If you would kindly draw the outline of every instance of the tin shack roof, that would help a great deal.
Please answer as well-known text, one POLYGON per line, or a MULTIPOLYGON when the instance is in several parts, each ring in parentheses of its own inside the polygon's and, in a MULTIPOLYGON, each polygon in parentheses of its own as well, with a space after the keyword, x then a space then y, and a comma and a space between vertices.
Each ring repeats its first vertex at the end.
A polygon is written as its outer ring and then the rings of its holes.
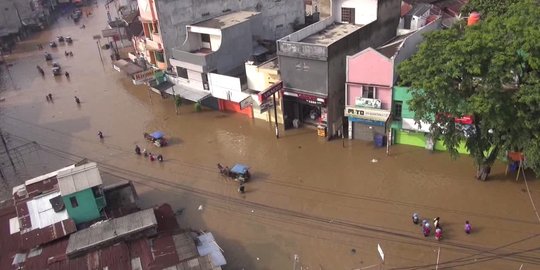
POLYGON ((75 193, 79 191, 83 190, 97 186, 102 185, 103 182, 96 163, 92 162, 75 167, 60 171, 57 176, 58 184, 61 195, 64 196, 75 193))
POLYGON ((157 227, 157 221, 154 213, 154 209, 148 209, 141 211, 118 218, 99 222, 86 229, 77 232, 71 235, 69 241, 66 253, 69 256, 74 256, 94 249, 100 246, 115 243, 139 233, 144 234, 148 232, 153 235, 157 227))

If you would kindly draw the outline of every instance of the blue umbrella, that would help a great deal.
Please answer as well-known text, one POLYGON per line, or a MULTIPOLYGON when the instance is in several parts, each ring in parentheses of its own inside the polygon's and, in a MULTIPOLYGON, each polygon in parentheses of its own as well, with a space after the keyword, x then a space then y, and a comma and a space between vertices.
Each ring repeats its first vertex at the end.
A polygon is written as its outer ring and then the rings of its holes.
POLYGON ((156 131, 152 133, 149 135, 156 139, 160 139, 164 137, 164 133, 161 131, 156 131))

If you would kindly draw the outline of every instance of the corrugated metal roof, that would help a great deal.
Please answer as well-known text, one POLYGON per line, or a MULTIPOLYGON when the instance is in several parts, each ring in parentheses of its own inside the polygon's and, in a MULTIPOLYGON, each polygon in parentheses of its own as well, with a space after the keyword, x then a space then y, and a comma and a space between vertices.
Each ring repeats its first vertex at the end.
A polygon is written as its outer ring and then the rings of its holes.
POLYGON ((213 265, 217 266, 221 266, 226 264, 226 260, 221 251, 221 248, 218 246, 212 233, 205 233, 197 237, 200 243, 197 247, 198 251, 201 256, 205 256, 208 255, 213 265))
POLYGON ((66 253, 69 256, 75 255, 92 249, 99 245, 116 242, 123 239, 121 238, 145 231, 157 228, 157 221, 153 209, 147 209, 126 216, 97 223, 86 229, 77 232, 71 235, 66 253))
POLYGON ((58 175, 58 173, 62 171, 68 169, 76 167, 74 166, 76 165, 72 165, 65 167, 55 171, 42 175, 36 177, 29 180, 25 181, 25 185, 30 185, 34 183, 40 182, 46 179, 54 177, 58 175))
POLYGON ((97 186, 101 185, 103 182, 96 163, 92 162, 79 166, 75 167, 65 170, 59 172, 57 176, 59 189, 62 196, 64 196, 83 190, 97 186))
POLYGON ((19 247, 20 239, 19 233, 11 234, 10 231, 10 224, 9 220, 13 218, 17 217, 14 205, 8 205, 0 210, 0 269, 11 269, 12 267, 11 262, 12 264, 13 256, 16 254, 19 247))
POLYGON ((59 212, 55 212, 50 201, 51 199, 60 195, 60 192, 53 192, 26 202, 31 222, 31 226, 30 230, 39 229, 46 227, 55 223, 60 222, 69 218, 67 211, 65 209, 59 212))

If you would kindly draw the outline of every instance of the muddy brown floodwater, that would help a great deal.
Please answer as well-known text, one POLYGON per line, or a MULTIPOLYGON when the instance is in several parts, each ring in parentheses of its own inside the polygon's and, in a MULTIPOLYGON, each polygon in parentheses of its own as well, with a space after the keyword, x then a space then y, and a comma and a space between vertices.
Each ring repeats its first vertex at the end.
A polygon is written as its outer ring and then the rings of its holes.
MULTIPOLYGON (((7 56, 12 82, 3 65, 0 110, 0 124, 8 139, 9 148, 15 148, 16 173, 7 162, 5 155, 1 153, 2 169, 9 177, 1 186, 3 199, 10 196, 10 188, 28 178, 65 166, 83 157, 97 161, 107 182, 128 179, 136 182, 142 206, 147 207, 167 202, 180 211, 179 217, 182 227, 213 231, 229 263, 225 269, 295 269, 361 269, 378 269, 381 262, 377 248, 379 243, 385 254, 384 269, 435 269, 437 260, 441 269, 540 269, 540 227, 523 181, 514 181, 515 175, 505 176, 503 164, 496 165, 488 182, 475 181, 472 160, 465 156, 453 161, 446 153, 429 153, 420 147, 392 146, 390 156, 385 155, 384 149, 374 149, 371 144, 357 141, 335 141, 327 142, 317 137, 314 130, 302 129, 286 132, 277 140, 270 124, 235 114, 206 110, 197 114, 191 105, 182 106, 176 116, 172 99, 162 99, 144 86, 135 86, 120 73, 112 69, 108 51, 103 50, 103 65, 93 36, 105 28, 105 12, 102 2, 92 15, 81 20, 88 27, 81 29, 63 16, 50 28, 20 43, 12 55, 7 56), (253 177, 244 195, 236 193, 237 183, 220 178, 215 165, 219 162, 230 165, 238 162, 250 165, 253 177), (58 35, 70 35, 75 39, 73 45, 61 45, 56 49, 46 48, 71 76, 53 78, 50 68, 36 44, 52 40, 58 35), (437 242, 432 236, 425 238, 411 220, 413 211, 428 219, 439 216, 444 230, 443 240, 437 242), (143 140, 142 133, 161 129, 171 141, 169 146, 157 149, 143 140), (134 154, 134 144, 165 156, 165 163, 152 163, 134 154), (463 231, 464 220, 472 221, 473 233, 467 236, 463 231), (36 70, 36 64, 45 68, 46 75, 43 79, 36 70), (105 134, 104 142, 100 142, 97 136, 98 129, 105 134), (44 96, 50 92, 55 103, 48 103, 44 96), (64 50, 73 51, 74 57, 64 57, 64 50), (78 107, 73 96, 79 97, 82 103, 78 107)), ((540 205, 540 184, 532 177, 528 177, 531 196, 540 205)))

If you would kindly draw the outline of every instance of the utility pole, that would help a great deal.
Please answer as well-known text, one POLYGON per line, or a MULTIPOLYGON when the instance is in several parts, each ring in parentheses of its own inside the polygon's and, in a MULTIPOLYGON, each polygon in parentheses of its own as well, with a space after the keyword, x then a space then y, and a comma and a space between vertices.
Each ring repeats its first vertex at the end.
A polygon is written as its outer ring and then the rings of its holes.
POLYGON ((275 94, 276 96, 275 92, 273 95, 274 111, 275 128, 276 138, 279 139, 279 131, 277 115, 277 104, 275 94))
POLYGON ((10 153, 6 142, 3 134, 1 130, 0 131, 0 138, 4 147, 11 164, 15 170, 15 165, 12 158, 10 153))

